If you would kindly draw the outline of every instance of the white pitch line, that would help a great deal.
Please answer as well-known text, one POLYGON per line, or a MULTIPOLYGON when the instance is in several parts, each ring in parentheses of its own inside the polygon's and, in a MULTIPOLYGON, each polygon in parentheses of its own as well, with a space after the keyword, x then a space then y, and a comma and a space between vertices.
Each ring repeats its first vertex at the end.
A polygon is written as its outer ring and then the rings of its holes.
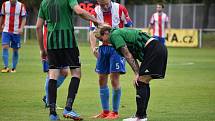
POLYGON ((171 63, 167 65, 181 66, 194 65, 196 63, 190 62, 187 62, 183 63, 171 63))

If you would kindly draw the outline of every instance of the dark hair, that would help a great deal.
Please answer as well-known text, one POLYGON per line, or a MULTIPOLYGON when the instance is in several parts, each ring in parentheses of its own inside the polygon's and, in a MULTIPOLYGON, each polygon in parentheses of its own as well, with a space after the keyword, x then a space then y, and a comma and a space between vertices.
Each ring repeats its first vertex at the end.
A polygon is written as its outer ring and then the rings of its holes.
POLYGON ((162 3, 158 3, 156 4, 162 6, 162 8, 164 8, 164 4, 162 3))
POLYGON ((102 27, 100 33, 102 35, 104 35, 106 31, 110 32, 111 28, 112 27, 108 27, 104 26, 106 27, 102 27))

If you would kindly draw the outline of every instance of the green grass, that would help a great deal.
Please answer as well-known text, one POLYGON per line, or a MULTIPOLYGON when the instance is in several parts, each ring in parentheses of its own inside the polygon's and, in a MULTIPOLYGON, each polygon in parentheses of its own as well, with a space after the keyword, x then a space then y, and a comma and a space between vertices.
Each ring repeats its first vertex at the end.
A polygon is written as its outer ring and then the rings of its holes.
MULTIPOLYGON (((193 48, 169 48, 168 66, 165 80, 153 80, 151 83, 151 96, 148 111, 149 121, 155 121, 215 121, 215 48, 205 48, 201 49, 193 48)), ((44 81, 46 74, 42 73, 42 69, 37 42, 28 41, 28 43, 23 45, 22 49, 20 51, 20 61, 17 69, 17 73, 10 73, 4 74, 0 73, 0 121, 48 121, 48 109, 44 109, 44 106, 41 100, 44 93, 44 81)), ((103 121, 89 118, 101 111, 101 108, 99 98, 97 76, 94 71, 96 59, 94 57, 91 53, 88 45, 81 43, 80 48, 82 64, 82 77, 78 95, 77 96, 74 106, 75 110, 81 114, 85 119, 87 121, 103 121)), ((122 76, 121 80, 122 88, 122 96, 120 112, 121 118, 115 121, 120 121, 124 118, 133 115, 136 109, 135 102, 135 91, 132 85, 133 73, 127 65, 127 74, 122 76)), ((59 106, 64 107, 65 104, 70 76, 65 81, 65 82, 59 89, 57 102, 59 106)), ((62 110, 57 110, 62 120, 62 110)), ((2 59, 0 59, 1 68, 2 66, 2 59)))

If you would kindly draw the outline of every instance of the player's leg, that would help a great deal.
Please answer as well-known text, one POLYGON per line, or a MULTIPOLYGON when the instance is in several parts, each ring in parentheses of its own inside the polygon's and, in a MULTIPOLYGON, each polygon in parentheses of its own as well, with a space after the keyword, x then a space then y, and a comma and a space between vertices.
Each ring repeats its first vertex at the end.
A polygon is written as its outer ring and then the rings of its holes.
POLYGON ((49 63, 49 73, 48 90, 48 99, 50 112, 50 116, 49 116, 51 120, 55 120, 59 119, 59 117, 56 112, 56 107, 57 91, 57 79, 58 79, 60 74, 60 70, 64 65, 64 63, 67 64, 66 62, 67 58, 64 55, 65 53, 66 52, 61 49, 58 49, 54 50, 47 50, 47 52, 49 63), (64 59, 61 58, 66 58, 64 59))
POLYGON ((58 69, 49 69, 49 74, 48 89, 48 99, 49 103, 50 115, 50 119, 53 120, 59 119, 59 118, 56 112, 56 107, 57 91, 57 80, 59 76, 60 72, 60 70, 58 69))
POLYGON ((120 77, 120 74, 124 74, 126 72, 125 69, 125 59, 122 57, 112 48, 111 56, 110 60, 111 76, 110 76, 112 87, 112 104, 113 112, 111 113, 110 114, 107 118, 108 119, 115 119, 119 117, 119 113, 118 115, 119 110, 121 95, 120 77))
POLYGON ((45 108, 48 107, 49 102, 48 101, 48 90, 49 76, 48 72, 49 70, 48 59, 47 58, 43 58, 42 60, 43 72, 46 73, 47 73, 47 75, 45 79, 45 95, 42 100, 43 100, 43 101, 45 104, 45 108))
MULTIPOLYGON (((144 62, 142 63, 141 64, 139 73, 140 77, 138 81, 138 85, 136 85, 136 102, 137 108, 136 117, 132 118, 133 119, 138 118, 136 119, 140 119, 144 121, 147 121, 147 109, 150 96, 150 88, 149 83, 151 79, 163 79, 165 75, 166 66, 167 58, 167 50, 165 46, 159 42, 157 41, 153 41, 149 43, 144 50, 145 52, 144 58, 144 62)), ((132 120, 126 119, 123 121, 134 121, 132 120)))
POLYGON ((11 72, 16 72, 16 69, 18 62, 19 57, 19 53, 18 53, 20 46, 21 48, 21 44, 20 40, 21 42, 21 38, 20 34, 13 34, 12 37, 11 48, 13 48, 12 64, 12 68, 11 72))
POLYGON ((2 57, 4 65, 4 68, 0 71, 3 73, 10 72, 8 65, 9 52, 9 48, 11 37, 9 34, 10 33, 2 32, 2 57))
POLYGON ((20 49, 17 49, 13 48, 12 62, 12 67, 11 72, 16 72, 17 62, 18 64, 19 55, 18 50, 20 49))
POLYGON ((65 64, 69 66, 70 68, 71 73, 72 77, 70 82, 68 90, 68 94, 65 108, 63 112, 63 116, 66 118, 70 118, 76 120, 83 120, 78 113, 76 113, 73 109, 73 104, 75 100, 76 96, 78 92, 81 76, 81 66, 79 58, 79 49, 77 48, 74 48, 70 49, 65 49, 65 55, 67 59, 64 63, 65 64))
POLYGON ((102 112, 99 114, 93 117, 97 118, 104 118, 108 116, 109 112, 109 88, 107 84, 108 80, 108 74, 98 74, 99 76, 99 87, 100 99, 102 107, 102 112))
POLYGON ((81 76, 81 68, 71 68, 71 74, 72 76, 69 86, 67 100, 66 105, 64 110, 63 115, 65 118, 70 118, 76 120, 83 120, 78 113, 76 113, 73 109, 73 104, 75 100, 76 96, 78 92, 81 76))
POLYGON ((109 55, 110 51, 110 47, 108 46, 100 46, 98 52, 99 52, 96 65, 96 72, 98 73, 99 77, 99 87, 100 99, 102 107, 102 109, 103 111, 99 114, 93 117, 96 118, 104 118, 108 116, 109 112, 109 88, 107 84, 108 80, 108 75, 110 72, 110 57, 109 55))
POLYGON ((60 70, 60 74, 58 79, 57 82, 57 88, 59 88, 62 84, 66 78, 68 74, 68 67, 65 68, 60 70))
POLYGON ((143 75, 145 76, 140 76, 140 78, 138 82, 138 85, 136 85, 136 102, 137 108, 136 117, 140 118, 141 119, 146 119, 147 117, 147 111, 146 113, 148 105, 148 104, 150 97, 150 90, 149 81, 153 78, 149 75, 143 75))

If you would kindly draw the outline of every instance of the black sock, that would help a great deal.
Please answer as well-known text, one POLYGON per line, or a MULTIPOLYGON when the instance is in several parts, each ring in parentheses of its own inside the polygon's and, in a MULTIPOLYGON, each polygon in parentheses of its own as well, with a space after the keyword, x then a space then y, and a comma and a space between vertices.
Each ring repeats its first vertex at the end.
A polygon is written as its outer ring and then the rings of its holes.
POLYGON ((57 112, 55 110, 56 106, 54 105, 56 105, 57 91, 57 80, 51 79, 50 78, 48 85, 48 97, 50 110, 50 114, 54 114, 57 112))
POLYGON ((69 111, 73 110, 72 109, 73 104, 77 93, 78 91, 80 80, 80 79, 76 77, 72 77, 72 78, 70 82, 68 93, 67 101, 66 106, 65 108, 69 111))
POLYGON ((147 115, 146 113, 149 99, 150 97, 150 89, 149 84, 147 84, 143 82, 138 81, 138 86, 136 86, 136 101, 137 109, 136 116, 141 119, 142 118, 146 117, 147 115))

